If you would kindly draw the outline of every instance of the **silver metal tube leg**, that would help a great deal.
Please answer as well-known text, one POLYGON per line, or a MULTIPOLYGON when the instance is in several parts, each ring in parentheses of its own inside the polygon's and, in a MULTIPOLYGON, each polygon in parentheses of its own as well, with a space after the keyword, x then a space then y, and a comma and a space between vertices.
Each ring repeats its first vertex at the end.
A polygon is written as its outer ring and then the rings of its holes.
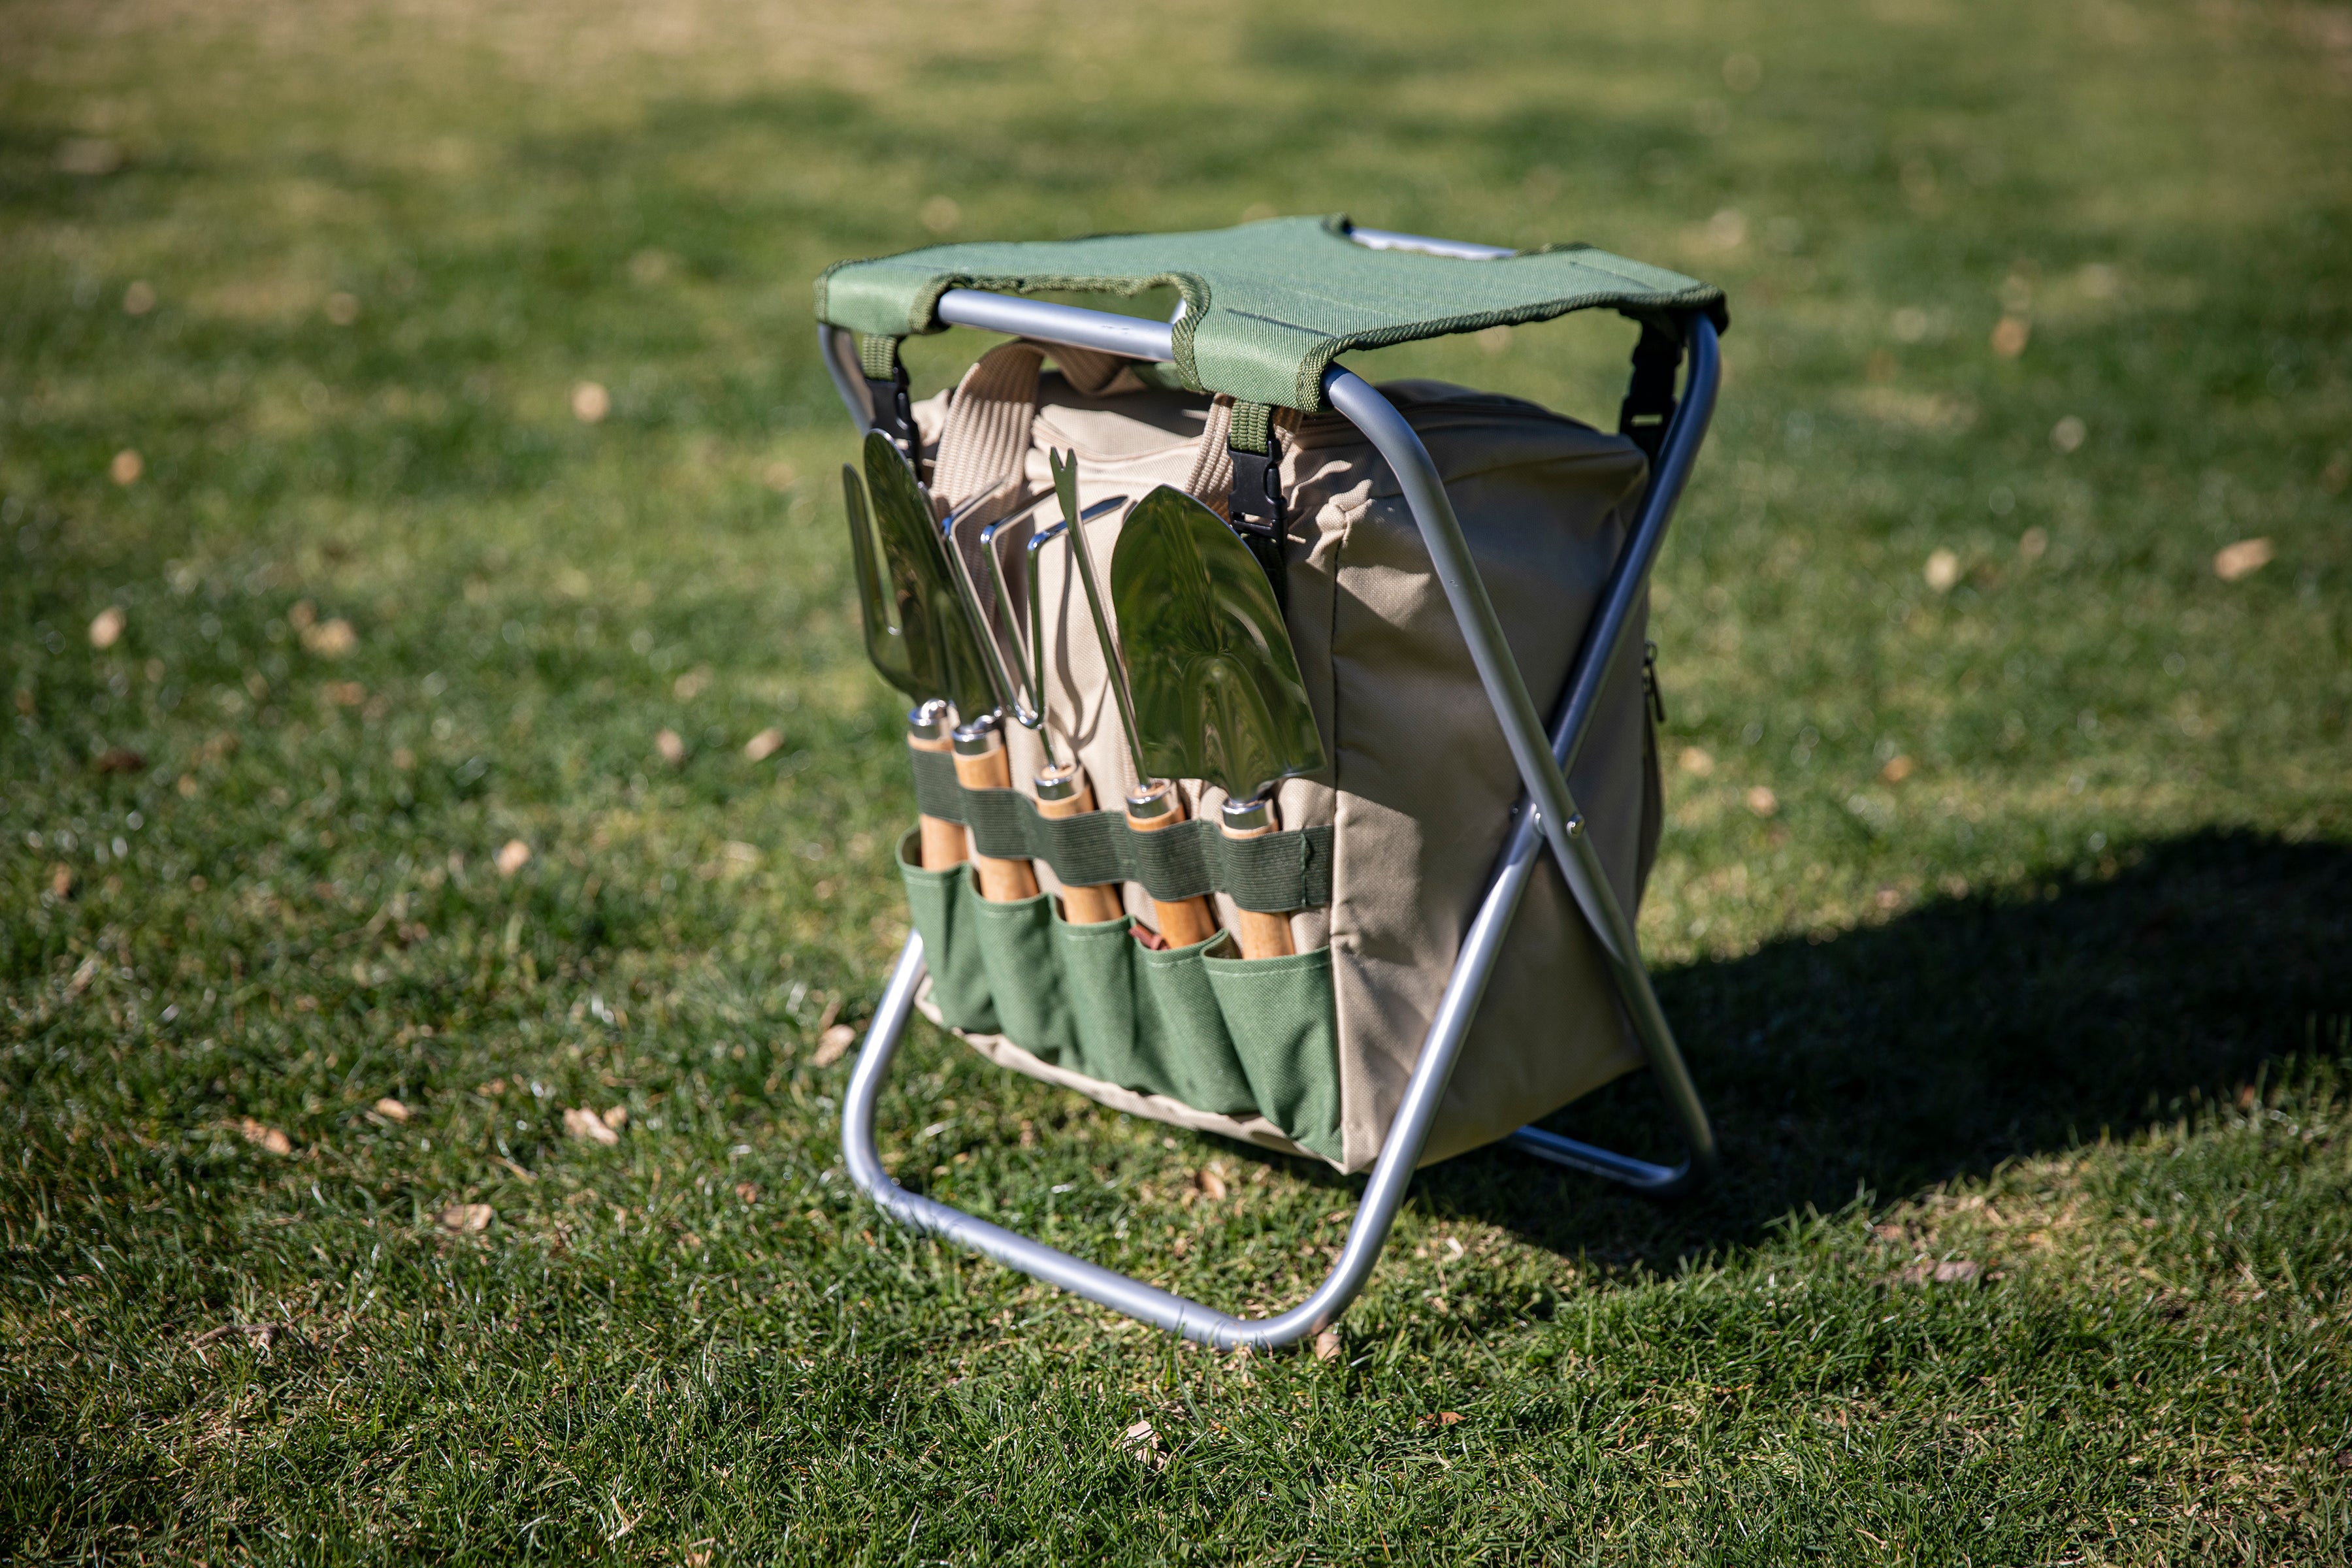
POLYGON ((1465 639, 1526 790, 1537 807, 1543 834, 1604 951, 1620 971, 1639 969, 1638 951, 1605 877, 1594 877, 1598 858, 1578 847, 1581 826, 1566 783, 1465 539, 1444 483, 1417 433, 1388 400, 1352 373, 1335 367, 1325 374, 1324 394, 1373 444, 1395 473, 1465 639))
POLYGON ((818 330, 820 356, 837 392, 861 437, 873 426, 873 412, 861 369, 856 361, 851 333, 829 324, 820 323, 818 330))
MULTIPOLYGON (((1692 385, 1670 431, 1644 508, 1579 663, 1549 748, 1551 768, 1531 767, 1526 739, 1534 712, 1427 452, 1391 405, 1349 373, 1335 370, 1326 379, 1335 405, 1360 426, 1398 472, 1529 791, 1473 921, 1337 1265, 1306 1302, 1272 1319, 1238 1320, 907 1192, 887 1176, 873 1138, 879 1089, 908 1024, 925 970, 919 935, 910 934, 871 1024, 844 1104, 844 1157, 854 1182, 898 1221, 942 1237, 1121 1312, 1210 1345, 1274 1347, 1297 1342, 1334 1321, 1367 1281, 1420 1159, 1449 1078, 1546 841, 1612 963, 1629 1015, 1689 1139, 1692 1157, 1677 1169, 1657 1166, 1530 1128, 1512 1135, 1514 1146, 1641 1187, 1667 1191, 1713 1158, 1713 1134, 1639 960, 1633 934, 1592 848, 1574 816, 1564 775, 1585 731, 1711 412, 1717 370, 1712 327, 1695 321, 1692 385)), ((872 420, 863 384, 843 353, 846 334, 821 326, 820 347, 837 392, 861 429, 872 420)), ((1139 357, 1167 358, 1167 348, 1123 323, 1099 331, 1139 357)), ((1015 331, 1045 322, 971 321, 1015 331)))
MULTIPOLYGON (((1638 941, 1575 810, 1566 782, 1566 764, 1580 746, 1639 595, 1711 416, 1720 366, 1711 323, 1693 318, 1690 387, 1663 447, 1658 472, 1580 658, 1554 734, 1545 738, 1432 459, 1415 432, 1378 392, 1343 370, 1327 374, 1325 394, 1374 444, 1396 472, 1521 773, 1528 798, 1514 825, 1496 891, 1516 910, 1533 869, 1522 847, 1540 830, 1603 951, 1631 1023, 1691 1147, 1691 1163, 1702 1169, 1714 1161, 1713 1131, 1639 955, 1638 941)), ((1537 1130, 1514 1138, 1531 1152, 1652 1188, 1677 1185, 1690 1173, 1576 1144, 1589 1158, 1564 1160, 1566 1141, 1537 1130)))
MULTIPOLYGON (((1275 1348, 1305 1339, 1335 1321, 1367 1282, 1412 1180, 1454 1065, 1504 943, 1518 899, 1505 894, 1507 867, 1499 867, 1475 916, 1341 1251, 1329 1275, 1304 1302, 1276 1317, 1256 1320, 1237 1319, 904 1190, 890 1178, 874 1142, 874 1121, 880 1088, 909 1016, 924 972, 920 934, 910 934, 869 1028, 843 1106, 844 1157, 853 1181, 898 1222, 941 1237, 1131 1317, 1212 1346, 1275 1348)), ((1531 864, 1540 847, 1530 837, 1523 858, 1531 864)))

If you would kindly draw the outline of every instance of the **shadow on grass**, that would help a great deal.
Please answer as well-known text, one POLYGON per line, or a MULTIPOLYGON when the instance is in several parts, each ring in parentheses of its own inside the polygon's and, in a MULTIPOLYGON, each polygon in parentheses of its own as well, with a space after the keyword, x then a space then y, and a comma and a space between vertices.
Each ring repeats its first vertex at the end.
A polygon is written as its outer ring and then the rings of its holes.
MULTIPOLYGON (((1658 988, 1714 1116, 1724 1155, 1718 1178, 1693 1198, 1662 1204, 1612 1192, 1605 1184, 1492 1148, 1443 1164, 1419 1178, 1419 1202, 1509 1227, 1532 1243, 1608 1265, 1671 1269, 1679 1258, 1750 1242, 1791 1210, 1841 1208, 1861 1193, 1878 1200, 2178 1115, 2188 1096, 2233 1090, 2276 1059, 2322 1044, 2352 1004, 2352 850, 2213 831, 2148 847, 2116 874, 1935 903, 1881 925, 1822 939, 1786 938, 1741 959, 1700 963, 1658 975, 1658 988)), ((1631 1075, 1544 1122, 1580 1138, 1667 1158, 1675 1133, 1646 1074, 1631 1075)))

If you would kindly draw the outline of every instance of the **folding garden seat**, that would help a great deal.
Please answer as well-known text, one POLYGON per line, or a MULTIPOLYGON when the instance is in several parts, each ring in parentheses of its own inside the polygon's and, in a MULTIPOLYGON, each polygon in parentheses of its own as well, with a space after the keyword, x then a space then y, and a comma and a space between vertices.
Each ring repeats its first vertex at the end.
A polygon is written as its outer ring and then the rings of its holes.
POLYGON ((1644 637, 1649 575, 1715 405, 1724 297, 1706 283, 1583 247, 1519 252, 1352 226, 1343 219, 1286 218, 1202 233, 947 245, 831 267, 816 284, 822 355, 867 445, 845 481, 871 653, 918 704, 908 736, 923 822, 899 851, 915 924, 866 1037, 843 1109, 847 1170, 890 1216, 1160 1327, 1215 1346, 1287 1344, 1333 1322, 1367 1280, 1416 1166, 1493 1142, 1657 1194, 1700 1180, 1715 1156, 1706 1113, 1644 970, 1631 919, 1659 833, 1659 777, 1644 637), (1331 1274, 1304 1302, 1270 1319, 1236 1319, 902 1189, 884 1169, 873 1136, 877 1094, 917 1009, 999 1063, 1136 1112, 1370 1174, 1331 1274), (1602 308, 1638 324, 1631 384, 1611 434, 1517 400, 1423 381, 1376 389, 1338 362, 1345 353, 1602 308), (1683 1129, 1685 1158, 1665 1167, 1527 1125, 1621 1073, 1647 1068, 1683 1129), (911 401, 899 343, 956 326, 1010 335, 940 398, 911 401), (1164 288, 1180 300, 1169 321, 1051 303, 1036 294, 1130 296, 1164 288), (1158 760, 1208 755, 1195 774, 1158 760))

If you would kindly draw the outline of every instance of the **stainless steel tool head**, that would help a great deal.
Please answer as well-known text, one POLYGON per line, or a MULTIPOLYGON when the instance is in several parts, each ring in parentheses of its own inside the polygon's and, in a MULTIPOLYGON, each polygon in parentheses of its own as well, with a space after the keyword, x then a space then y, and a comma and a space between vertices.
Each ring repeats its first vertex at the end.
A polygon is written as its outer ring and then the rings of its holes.
POLYGON ((1265 572, 1225 522, 1191 495, 1163 485, 1147 495, 1127 518, 1113 554, 1110 582, 1145 763, 1154 775, 1213 781, 1237 800, 1255 797, 1282 778, 1318 770, 1327 759, 1290 639, 1265 572))
POLYGON ((904 634, 895 619, 880 566, 872 515, 864 483, 854 466, 845 464, 842 468, 844 500, 852 547, 865 647, 874 668, 890 684, 918 704, 940 694, 917 680, 904 634))
POLYGON ((1077 503, 1076 457, 1049 447, 1049 462, 1073 556, 1072 563, 1080 579, 1091 619, 1108 673, 1108 679, 1139 790, 1148 790, 1154 777, 1145 761, 1128 678, 1104 608, 1084 524, 1124 501, 1100 503, 1081 515, 1077 503))
MULTIPOLYGON (((917 700, 946 699, 966 722, 994 710, 996 703, 975 628, 964 605, 925 497, 915 476, 888 437, 877 431, 866 436, 864 451, 866 481, 871 499, 880 553, 880 579, 897 624, 911 685, 901 687, 917 700)), ((889 679, 892 670, 877 658, 877 668, 889 679)))
MULTIPOLYGON (((1044 646, 1041 633, 1033 645, 1024 641, 1021 618, 1012 608, 1016 602, 1000 554, 999 534, 1021 525, 1022 519, 996 521, 980 532, 979 542, 1003 617, 1012 624, 1009 644, 1013 658, 1010 711, 1016 721, 1037 734, 1049 767, 1058 767, 1059 762, 1047 722, 1042 673, 1045 668, 1044 646)), ((1024 552, 1022 586, 1031 630, 1041 628, 1042 621, 1035 574, 1025 568, 1034 560, 1034 550, 1024 552)))

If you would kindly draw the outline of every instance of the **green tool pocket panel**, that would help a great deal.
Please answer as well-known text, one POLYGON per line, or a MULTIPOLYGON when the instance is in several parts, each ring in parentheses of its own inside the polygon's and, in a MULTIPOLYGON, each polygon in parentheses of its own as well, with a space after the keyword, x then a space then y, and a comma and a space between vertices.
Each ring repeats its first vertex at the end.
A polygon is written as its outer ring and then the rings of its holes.
POLYGON ((1050 1065, 1072 1066, 1076 1043, 1059 966, 1055 963, 1052 928, 1061 923, 1049 893, 1002 904, 979 898, 968 877, 961 890, 963 908, 956 928, 974 934, 998 1026, 996 1030, 1050 1065))
POLYGON ((1330 1159, 1340 1153, 1335 996, 1328 950, 1265 961, 1208 955, 1231 949, 1225 933, 1190 947, 1153 952, 1133 939, 1129 919, 1076 926, 1063 920, 1050 894, 1003 904, 982 900, 964 866, 933 872, 910 864, 913 835, 901 846, 900 868, 932 978, 932 999, 947 1024, 971 1033, 1000 1034, 1045 1062, 1119 1088, 1171 1098, 1196 1110, 1237 1117, 1261 1115, 1302 1146, 1330 1159))
POLYGON ((933 1000, 949 1026, 981 1033, 1001 1032, 981 942, 966 910, 967 867, 961 865, 942 870, 929 870, 919 866, 918 830, 908 833, 899 844, 898 861, 914 927, 922 935, 933 1000))
POLYGON ((1205 958, 1201 962, 1259 1111, 1307 1149, 1337 1162, 1341 1156, 1339 1134, 1340 1110, 1337 1068, 1336 1016, 1329 947, 1305 953, 1269 959, 1205 958))

